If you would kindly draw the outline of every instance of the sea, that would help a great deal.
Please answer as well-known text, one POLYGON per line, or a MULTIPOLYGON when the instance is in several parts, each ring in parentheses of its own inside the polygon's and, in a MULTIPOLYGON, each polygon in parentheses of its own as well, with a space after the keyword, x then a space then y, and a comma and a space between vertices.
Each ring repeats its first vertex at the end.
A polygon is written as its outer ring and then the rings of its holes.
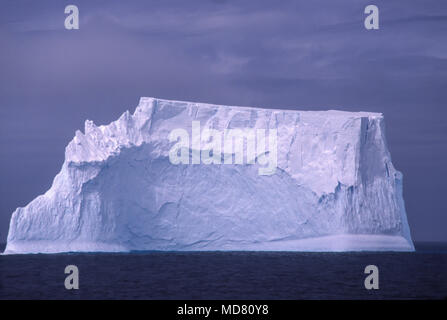
POLYGON ((120 253, 75 253, 51 254, 0 255, 0 299, 178 299, 182 300, 209 299, 245 299, 375 299, 447 299, 447 243, 416 243, 416 252, 347 252, 343 253, 263 252, 142 252, 120 253), (70 290, 65 287, 66 274, 64 269, 69 265, 75 265, 79 272, 79 288, 70 290), (365 284, 365 268, 369 265, 376 265, 378 273, 378 289, 366 289, 365 284))

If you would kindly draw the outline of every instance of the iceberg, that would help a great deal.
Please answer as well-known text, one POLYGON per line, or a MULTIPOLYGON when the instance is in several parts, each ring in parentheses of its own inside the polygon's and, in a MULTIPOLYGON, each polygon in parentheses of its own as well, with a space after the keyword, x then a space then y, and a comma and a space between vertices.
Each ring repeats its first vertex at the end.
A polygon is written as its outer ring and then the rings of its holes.
MULTIPOLYGON (((11 218, 5 253, 49 253, 83 251, 96 252, 122 252, 138 250, 194 251, 203 250, 361 251, 414 251, 405 210, 402 189, 402 174, 394 168, 386 143, 383 115, 379 113, 334 111, 302 111, 214 105, 143 97, 132 115, 128 110, 117 120, 107 125, 96 126, 92 121, 86 120, 84 133, 78 131, 65 149, 65 160, 50 189, 22 208, 17 208, 11 218), (224 150, 211 149, 215 162, 209 163, 190 161, 191 157, 202 155, 210 141, 198 140, 193 135, 194 124, 199 124, 202 131, 225 132, 229 130, 269 130, 276 133, 274 142, 259 138, 253 146, 267 144, 276 150, 256 151, 253 158, 246 157, 243 163, 219 161, 219 157, 236 158, 236 150, 223 148, 224 141, 217 143, 224 150), (275 154, 275 169, 268 174, 260 174, 261 158, 275 154), (180 140, 171 138, 179 129, 193 136, 173 153, 180 140), (172 158, 186 151, 188 162, 175 163, 172 158)), ((248 151, 251 139, 242 143, 243 151, 248 151)))

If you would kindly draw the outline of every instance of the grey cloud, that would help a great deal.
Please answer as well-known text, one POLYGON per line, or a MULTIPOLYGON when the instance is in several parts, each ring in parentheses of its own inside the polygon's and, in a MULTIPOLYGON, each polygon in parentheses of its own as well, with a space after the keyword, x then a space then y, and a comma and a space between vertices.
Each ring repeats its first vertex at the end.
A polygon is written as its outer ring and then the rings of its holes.
POLYGON ((363 9, 370 1, 349 0, 327 1, 143 1, 74 1, 80 9, 81 28, 75 32, 63 30, 64 3, 46 0, 38 1, 3 1, 0 13, 0 143, 0 223, 1 241, 5 239, 10 215, 17 206, 22 206, 49 187, 63 160, 64 147, 77 129, 81 128, 86 118, 101 124, 112 121, 127 109, 133 110, 140 96, 154 96, 225 104, 285 108, 363 110, 384 112, 387 122, 388 139, 396 167, 404 172, 404 189, 410 223, 416 240, 447 240, 440 226, 447 226, 447 206, 438 196, 442 190, 434 190, 432 186, 443 186, 443 176, 447 155, 447 132, 442 120, 446 115, 447 85, 446 62, 447 45, 445 41, 447 5, 443 0, 413 1, 376 1, 381 13, 381 29, 375 33, 363 29, 363 9))

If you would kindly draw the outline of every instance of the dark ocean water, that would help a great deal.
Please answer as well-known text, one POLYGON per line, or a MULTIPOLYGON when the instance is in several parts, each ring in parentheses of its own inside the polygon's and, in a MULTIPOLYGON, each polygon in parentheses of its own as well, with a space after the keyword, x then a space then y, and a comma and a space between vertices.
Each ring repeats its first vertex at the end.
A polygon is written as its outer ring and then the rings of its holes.
POLYGON ((7 299, 416 299, 447 299, 447 244, 419 244, 415 253, 301 253, 279 252, 146 252, 114 254, 90 254, 12 255, 0 256, 0 299, 7 299), (364 285, 364 267, 371 264, 379 266, 379 290, 365 290, 364 285), (79 290, 66 290, 64 286, 65 275, 64 270, 66 265, 76 265, 79 269, 79 290))

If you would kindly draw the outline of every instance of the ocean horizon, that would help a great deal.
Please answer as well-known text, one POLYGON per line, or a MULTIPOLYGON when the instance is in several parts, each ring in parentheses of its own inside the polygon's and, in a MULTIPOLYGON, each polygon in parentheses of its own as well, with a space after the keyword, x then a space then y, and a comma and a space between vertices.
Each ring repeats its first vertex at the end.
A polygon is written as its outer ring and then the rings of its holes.
MULTIPOLYGON (((447 299, 447 243, 437 242, 415 242, 416 252, 269 252, 235 251, 181 252, 143 251, 123 253, 72 253, 0 255, 0 299, 189 299, 329 299, 447 299), (364 268, 370 264, 378 266, 380 285, 379 290, 366 290, 364 286, 364 268), (76 265, 79 270, 79 290, 67 290, 64 286, 65 275, 64 270, 67 265, 76 265)), ((5 243, 0 248, 3 252, 5 243)))

